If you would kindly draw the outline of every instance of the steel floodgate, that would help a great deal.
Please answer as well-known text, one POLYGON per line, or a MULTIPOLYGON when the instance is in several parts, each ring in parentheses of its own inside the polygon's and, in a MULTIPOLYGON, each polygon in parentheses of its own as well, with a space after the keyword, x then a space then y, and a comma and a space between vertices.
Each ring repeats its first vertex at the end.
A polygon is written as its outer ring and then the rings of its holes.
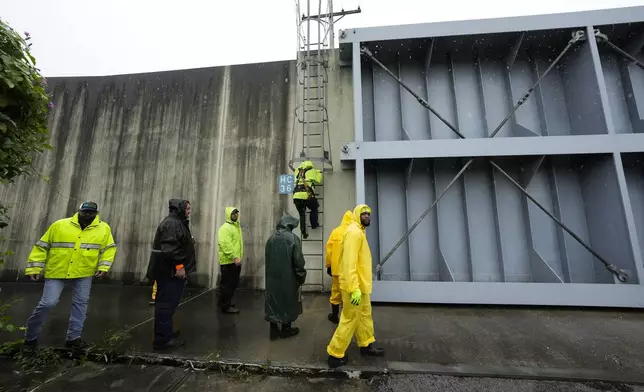
POLYGON ((354 107, 356 139, 342 150, 343 165, 356 167, 356 202, 370 204, 375 218, 368 230, 375 271, 373 301, 391 302, 644 307, 643 268, 641 250, 644 239, 644 182, 642 178, 644 79, 644 57, 640 54, 644 41, 644 6, 619 9, 513 18, 352 29, 342 31, 340 58, 353 67, 354 107))

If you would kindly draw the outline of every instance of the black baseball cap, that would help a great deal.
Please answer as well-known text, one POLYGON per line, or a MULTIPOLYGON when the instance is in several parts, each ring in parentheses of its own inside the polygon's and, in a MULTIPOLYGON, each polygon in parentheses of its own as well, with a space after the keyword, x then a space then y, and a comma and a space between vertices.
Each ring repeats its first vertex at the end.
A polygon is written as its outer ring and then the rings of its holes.
POLYGON ((79 208, 80 211, 90 211, 97 212, 99 211, 97 203, 96 203, 92 201, 86 201, 82 203, 79 208))

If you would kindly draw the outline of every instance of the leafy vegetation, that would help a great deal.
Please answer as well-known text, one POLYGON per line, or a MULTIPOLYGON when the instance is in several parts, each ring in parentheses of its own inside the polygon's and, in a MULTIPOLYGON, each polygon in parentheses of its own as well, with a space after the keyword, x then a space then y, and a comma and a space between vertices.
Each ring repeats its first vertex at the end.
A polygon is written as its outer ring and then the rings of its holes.
MULTIPOLYGON (((31 51, 30 35, 26 32, 24 38, 4 21, 0 19, 0 184, 11 184, 20 176, 34 174, 32 163, 35 156, 52 147, 49 143, 48 118, 49 110, 55 107, 46 91, 46 79, 41 76, 31 51)), ((8 208, 0 203, 0 229, 9 225, 8 208)), ((10 256, 12 251, 0 252, 0 266, 4 261, 5 257, 10 256)))

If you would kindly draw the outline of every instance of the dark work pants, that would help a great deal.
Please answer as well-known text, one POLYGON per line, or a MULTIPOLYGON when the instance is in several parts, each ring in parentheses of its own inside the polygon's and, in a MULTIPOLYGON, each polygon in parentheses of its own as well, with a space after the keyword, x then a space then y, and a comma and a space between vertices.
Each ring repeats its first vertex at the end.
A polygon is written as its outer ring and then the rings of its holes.
POLYGON ((317 198, 313 198, 309 197, 309 199, 294 199, 294 203, 299 213, 300 219, 300 229, 302 233, 306 233, 306 217, 305 213, 307 207, 310 211, 310 217, 311 227, 314 229, 319 227, 318 218, 318 213, 319 203, 317 198))
POLYGON ((220 283, 220 296, 218 305, 224 310, 231 306, 234 293, 239 283, 241 267, 232 263, 230 264, 220 265, 221 280, 220 283))
POLYGON ((157 346, 168 343, 173 337, 173 324, 172 320, 179 304, 182 296, 186 280, 174 277, 169 280, 161 280, 157 281, 157 291, 155 307, 154 334, 154 345, 157 346))

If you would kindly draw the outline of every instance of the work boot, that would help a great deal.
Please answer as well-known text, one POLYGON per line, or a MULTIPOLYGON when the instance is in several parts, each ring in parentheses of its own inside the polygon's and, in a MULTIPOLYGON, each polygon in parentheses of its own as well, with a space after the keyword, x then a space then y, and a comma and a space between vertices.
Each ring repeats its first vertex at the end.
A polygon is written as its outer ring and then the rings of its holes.
POLYGON ((236 314, 240 312, 240 310, 236 308, 237 307, 231 305, 231 306, 221 309, 224 314, 236 314))
POLYGON ((288 324, 283 324, 280 336, 283 340, 284 339, 295 336, 299 333, 299 328, 295 327, 291 327, 290 323, 288 324))
POLYGON ((23 345, 21 349, 21 353, 25 355, 32 355, 37 351, 38 347, 38 343, 37 339, 36 339, 29 341, 25 340, 23 345))
POLYGON ((185 340, 181 340, 174 338, 171 339, 171 340, 164 344, 160 345, 154 344, 153 347, 156 350, 160 350, 171 349, 181 347, 185 345, 185 340))
POLYGON ((76 338, 78 339, 68 340, 66 341, 65 346, 66 348, 79 349, 83 349, 89 346, 89 344, 85 342, 80 338, 76 338))
POLYGON ((328 315, 328 320, 335 324, 339 324, 339 309, 340 305, 331 304, 332 310, 333 311, 329 314, 328 315))
POLYGON ((328 364, 330 368, 334 369, 338 367, 343 366, 348 364, 348 356, 345 354, 346 355, 342 358, 337 358, 333 356, 329 355, 328 358, 328 364))
POLYGON ((281 332, 278 325, 275 323, 271 322, 270 325, 270 340, 273 341, 279 339, 281 335, 281 332))
POLYGON ((304 231, 302 232, 301 233, 303 239, 307 239, 308 237, 308 233, 304 231))
POLYGON ((369 344, 369 345, 365 347, 361 347, 360 350, 361 355, 366 356, 384 356, 384 349, 380 348, 377 348, 373 347, 373 344, 369 344))

